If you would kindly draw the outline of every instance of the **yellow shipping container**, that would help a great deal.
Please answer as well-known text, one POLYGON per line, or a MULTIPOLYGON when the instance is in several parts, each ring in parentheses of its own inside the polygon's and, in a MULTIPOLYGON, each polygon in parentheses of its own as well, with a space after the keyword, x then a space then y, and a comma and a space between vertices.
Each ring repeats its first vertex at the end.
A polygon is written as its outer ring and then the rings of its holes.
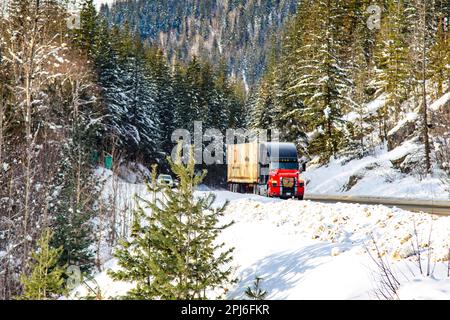
POLYGON ((227 148, 228 179, 228 183, 254 184, 258 184, 259 172, 259 143, 253 143, 230 145, 227 148))

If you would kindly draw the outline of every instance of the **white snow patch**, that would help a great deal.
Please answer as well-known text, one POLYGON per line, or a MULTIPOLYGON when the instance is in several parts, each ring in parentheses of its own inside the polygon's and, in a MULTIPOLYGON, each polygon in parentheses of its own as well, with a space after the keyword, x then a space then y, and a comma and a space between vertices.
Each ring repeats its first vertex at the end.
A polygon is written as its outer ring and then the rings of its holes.
POLYGON ((402 285, 398 293, 400 300, 450 300, 450 279, 443 280, 439 280, 431 278, 424 278, 420 277, 413 280, 402 285))
POLYGON ((380 109, 386 105, 387 100, 387 96, 386 94, 382 94, 381 96, 367 104, 366 108, 369 113, 372 114, 376 112, 380 109))
POLYGON ((389 131, 388 135, 392 135, 393 134, 399 130, 406 124, 411 122, 415 122, 418 118, 418 114, 413 112, 407 114, 406 115, 394 128, 389 131))
POLYGON ((133 289, 134 285, 130 283, 118 281, 112 281, 108 274, 108 270, 115 271, 119 270, 119 266, 117 265, 117 261, 113 259, 107 262, 104 266, 106 271, 101 273, 96 276, 94 280, 88 281, 84 284, 83 284, 73 291, 70 297, 72 299, 80 299, 84 298, 88 296, 94 296, 99 295, 103 299, 114 299, 114 298, 122 295, 132 289, 133 289))
POLYGON ((430 110, 437 111, 446 104, 449 103, 450 99, 450 92, 445 94, 442 97, 437 100, 432 104, 429 106, 430 110))

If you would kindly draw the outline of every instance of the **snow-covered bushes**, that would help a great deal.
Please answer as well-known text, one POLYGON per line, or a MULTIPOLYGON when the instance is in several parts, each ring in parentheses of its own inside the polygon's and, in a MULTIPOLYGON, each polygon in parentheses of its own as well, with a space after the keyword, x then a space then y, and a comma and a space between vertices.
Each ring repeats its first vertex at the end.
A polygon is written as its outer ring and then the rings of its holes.
POLYGON ((438 295, 436 288, 444 287, 450 280, 450 243, 447 243, 449 247, 445 248, 445 243, 440 242, 436 245, 433 241, 433 235, 432 223, 431 221, 429 234, 424 240, 422 234, 418 233, 415 222, 414 223, 413 235, 409 234, 401 240, 403 252, 398 249, 393 253, 393 258, 399 260, 406 259, 406 267, 392 264, 384 251, 380 250, 376 239, 372 237, 371 242, 371 248, 366 248, 377 268, 378 276, 377 275, 375 294, 378 299, 435 299, 450 299, 449 292, 445 293, 444 290, 438 295), (436 265, 443 262, 447 262, 447 279, 442 278, 438 280, 435 276, 436 265), (448 253, 436 259, 435 247, 439 248, 441 256, 447 250, 448 253), (429 292, 426 286, 435 287, 434 292, 429 292), (416 283, 423 283, 424 288, 422 288, 416 283), (405 251, 405 245, 409 246, 409 250, 405 251), (424 289, 424 291, 414 291, 424 289))

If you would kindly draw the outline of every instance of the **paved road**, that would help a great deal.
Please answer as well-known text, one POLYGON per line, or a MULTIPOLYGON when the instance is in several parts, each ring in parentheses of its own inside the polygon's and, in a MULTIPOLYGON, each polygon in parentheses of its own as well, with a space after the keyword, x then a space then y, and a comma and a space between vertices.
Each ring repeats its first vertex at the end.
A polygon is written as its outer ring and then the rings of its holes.
POLYGON ((328 203, 355 203, 371 205, 384 205, 390 207, 395 207, 414 212, 423 212, 437 215, 450 216, 450 201, 415 200, 413 200, 394 198, 368 197, 346 196, 335 196, 315 195, 307 194, 305 197, 306 200, 328 203))

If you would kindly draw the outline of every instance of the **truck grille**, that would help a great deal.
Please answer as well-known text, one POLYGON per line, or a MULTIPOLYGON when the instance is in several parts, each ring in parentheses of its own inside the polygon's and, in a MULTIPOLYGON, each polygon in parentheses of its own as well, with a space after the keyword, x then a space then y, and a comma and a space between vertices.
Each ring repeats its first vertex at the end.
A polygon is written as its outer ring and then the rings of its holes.
POLYGON ((295 196, 295 188, 283 188, 283 194, 281 195, 286 196, 295 196))
POLYGON ((295 178, 283 178, 282 182, 282 186, 285 188, 294 188, 295 184, 295 178))

